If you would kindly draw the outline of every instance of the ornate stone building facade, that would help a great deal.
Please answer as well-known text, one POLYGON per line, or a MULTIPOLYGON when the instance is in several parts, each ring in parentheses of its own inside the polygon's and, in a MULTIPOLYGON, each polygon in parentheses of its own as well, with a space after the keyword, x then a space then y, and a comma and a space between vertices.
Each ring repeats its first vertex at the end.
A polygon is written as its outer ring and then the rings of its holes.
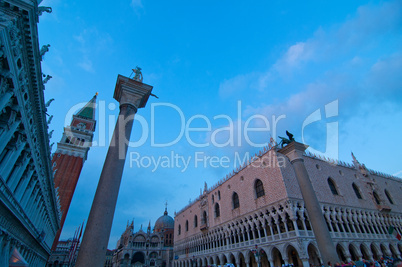
POLYGON ((60 240, 57 245, 55 250, 53 250, 51 256, 50 256, 46 266, 51 267, 69 267, 74 266, 74 264, 76 260, 80 245, 77 239, 71 238, 72 239, 64 240, 60 240), (78 246, 75 249, 74 246, 78 246))
MULTIPOLYGON (((80 248, 80 243, 75 240, 76 244, 74 244, 74 239, 70 239, 66 240, 60 240, 56 248, 52 253, 50 257, 46 266, 49 267, 68 267, 75 266, 76 259, 80 248), (78 247, 74 248, 74 246, 75 245, 78 247)), ((115 250, 111 250, 107 249, 104 267, 113 267, 112 259, 113 261, 113 255, 115 250)))
POLYGON ((168 267, 172 267, 173 253, 174 219, 168 215, 167 209, 164 213, 156 222, 152 233, 150 223, 145 233, 142 228, 137 232, 133 234, 133 227, 134 229, 133 221, 131 224, 127 223, 126 229, 117 243, 117 248, 113 257, 113 267, 133 267, 131 266, 139 267, 145 266, 168 267))
MULTIPOLYGON (((322 263, 320 253, 310 222, 310 217, 303 198, 293 169, 288 159, 274 148, 266 148, 253 158, 249 164, 244 164, 213 187, 205 189, 199 197, 176 214, 175 221, 174 267, 196 267, 229 263, 242 267, 259 266, 280 266, 284 264, 292 264, 296 266, 317 266, 322 263)), ((353 155, 353 164, 324 159, 308 153, 303 156, 305 166, 317 197, 333 243, 340 261, 346 261, 364 259, 378 259, 385 256, 401 257, 402 243, 388 233, 388 228, 393 225, 401 234, 402 228, 402 182, 400 178, 370 170, 356 160, 353 155)))
POLYGON ((50 248, 56 233, 60 226, 60 211, 54 186, 51 164, 51 149, 49 142, 48 124, 43 91, 45 83, 50 79, 49 75, 42 81, 41 60, 49 46, 39 48, 37 24, 40 16, 43 12, 51 12, 50 8, 38 7, 38 1, 32 0, 2 0, 0 4, 0 249, 0 266, 8 266, 11 256, 19 254, 22 258, 21 262, 25 261, 31 266, 44 266, 50 253, 50 248))

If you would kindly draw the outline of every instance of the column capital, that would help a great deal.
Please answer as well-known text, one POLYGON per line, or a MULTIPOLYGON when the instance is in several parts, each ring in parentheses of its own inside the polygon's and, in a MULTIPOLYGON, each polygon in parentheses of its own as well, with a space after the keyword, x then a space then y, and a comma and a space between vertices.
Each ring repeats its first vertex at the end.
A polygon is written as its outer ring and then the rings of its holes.
POLYGON ((115 88, 114 97, 120 104, 120 106, 125 105, 133 105, 136 109, 145 107, 146 104, 153 88, 153 86, 140 82, 134 80, 124 76, 118 75, 115 88))
POLYGON ((304 151, 310 146, 297 142, 294 141, 279 150, 277 151, 280 153, 288 157, 290 161, 291 162, 302 159, 302 158, 304 151))

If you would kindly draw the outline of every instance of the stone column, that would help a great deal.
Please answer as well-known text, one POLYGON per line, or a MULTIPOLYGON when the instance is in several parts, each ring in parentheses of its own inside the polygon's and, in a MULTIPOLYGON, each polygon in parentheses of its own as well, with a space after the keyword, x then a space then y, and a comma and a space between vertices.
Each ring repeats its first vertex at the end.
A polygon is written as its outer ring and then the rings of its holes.
POLYGON ((324 221, 325 222, 327 223, 327 227, 329 227, 329 231, 331 232, 335 232, 334 231, 332 224, 331 218, 329 212, 327 212, 323 215, 325 216, 324 221))
POLYGON ((269 225, 271 236, 270 234, 271 238, 272 239, 273 239, 274 233, 273 229, 272 222, 270 219, 268 222, 268 227, 269 225))
POLYGON ((310 266, 308 258, 305 258, 301 259, 303 267, 309 267, 310 266))
POLYGON ((28 184, 32 176, 34 171, 32 165, 30 165, 27 167, 28 169, 22 177, 21 179, 23 180, 17 187, 14 193, 15 199, 21 204, 22 199, 24 191, 25 190, 27 190, 28 184))
POLYGON ((39 193, 39 188, 40 186, 38 181, 33 188, 32 194, 29 197, 28 204, 27 202, 25 209, 27 214, 31 219, 32 222, 32 217, 35 212, 36 212, 35 205, 37 205, 37 197, 39 193))
POLYGON ((11 139, 16 131, 21 122, 20 120, 15 120, 9 127, 7 131, 0 135, 0 151, 3 151, 6 147, 8 143, 11 139))
POLYGON ((279 220, 277 217, 274 222, 276 227, 279 239, 282 239, 280 228, 279 224, 279 220))
POLYGON ((256 226, 257 229, 258 239, 261 239, 261 231, 262 229, 260 225, 256 226))
POLYGON ((9 179, 8 178, 9 183, 9 187, 12 192, 14 192, 18 184, 22 179, 23 181, 23 175, 26 169, 28 164, 29 164, 30 158, 28 154, 28 152, 24 152, 21 154, 21 158, 20 161, 15 164, 15 168, 9 179))
POLYGON ((0 169, 0 173, 5 181, 6 181, 19 157, 20 157, 21 153, 25 146, 26 142, 27 141, 22 141, 23 137, 20 136, 22 135, 19 135, 14 148, 11 149, 7 154, 7 159, 5 158, 2 163, 2 165, 0 169))
POLYGON ((235 257, 235 261, 236 267, 240 267, 241 260, 239 254, 235 257))
POLYGON ((350 262, 352 259, 351 260, 351 255, 349 251, 350 250, 346 250, 345 252, 346 262, 350 262))
POLYGON ((298 236, 300 235, 297 223, 297 218, 298 217, 294 216, 291 218, 291 220, 293 224, 293 226, 295 230, 296 237, 300 237, 298 236))
POLYGON ((309 147, 305 145, 294 141, 278 151, 288 157, 294 169, 299 186, 308 212, 312 228, 325 266, 330 261, 332 265, 339 261, 334 244, 333 243, 321 210, 321 208, 314 190, 304 163, 303 156, 304 151, 309 147))
POLYGON ((289 233, 289 229, 287 223, 287 218, 285 217, 286 218, 282 218, 282 221, 284 225, 285 229, 285 233, 288 234, 289 233))
MULTIPOLYGON (((308 236, 307 227, 305 220, 305 218, 303 217, 299 219, 302 221, 304 234, 306 236, 308 236)), ((304 217, 304 214, 303 215, 304 217)))
MULTIPOLYGON (((263 226, 263 231, 264 231, 264 237, 267 238, 267 232, 266 232, 266 228, 265 225, 263 226)), ((264 223, 265 224, 265 223, 264 223)))
POLYGON ((152 90, 152 86, 118 75, 114 94, 114 98, 120 103, 120 112, 101 174, 91 209, 76 263, 76 267, 85 267, 89 266, 98 267, 103 267, 107 248, 120 186, 124 166, 135 113, 136 113, 138 108, 144 108, 152 90))
POLYGON ((12 249, 11 238, 8 236, 4 236, 1 241, 0 243, 1 247, 0 254, 0 266, 9 266, 9 261, 12 253, 12 249))
POLYGON ((27 186, 27 187, 24 192, 22 198, 20 202, 21 207, 22 206, 26 213, 27 213, 28 209, 27 208, 29 202, 28 201, 31 197, 31 193, 32 195, 35 188, 37 181, 37 177, 33 175, 32 175, 30 180, 27 186))
POLYGON ((5 92, 0 99, 0 110, 3 110, 10 102, 12 103, 11 99, 14 94, 10 89, 9 91, 5 92))

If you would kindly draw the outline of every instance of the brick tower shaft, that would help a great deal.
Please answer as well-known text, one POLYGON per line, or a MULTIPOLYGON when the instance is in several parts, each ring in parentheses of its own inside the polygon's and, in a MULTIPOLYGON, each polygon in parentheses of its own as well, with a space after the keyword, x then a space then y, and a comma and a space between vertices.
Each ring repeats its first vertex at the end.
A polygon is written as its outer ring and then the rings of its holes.
POLYGON ((53 156, 52 163, 55 187, 58 192, 60 202, 60 206, 62 214, 60 225, 61 226, 56 235, 52 247, 53 252, 56 249, 59 239, 69 208, 82 168, 92 143, 93 135, 96 125, 95 115, 96 95, 74 116, 70 125, 64 128, 64 132, 61 140, 57 145, 57 149, 53 156))

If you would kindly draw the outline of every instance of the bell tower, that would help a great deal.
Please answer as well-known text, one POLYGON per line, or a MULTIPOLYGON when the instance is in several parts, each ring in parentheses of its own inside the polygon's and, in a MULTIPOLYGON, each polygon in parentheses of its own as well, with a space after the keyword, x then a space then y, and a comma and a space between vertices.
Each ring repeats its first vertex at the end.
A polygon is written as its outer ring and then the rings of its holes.
POLYGON ((54 174, 54 183, 59 196, 62 215, 60 225, 61 226, 56 235, 52 246, 52 250, 56 249, 59 239, 67 214, 83 165, 87 157, 88 152, 91 146, 96 125, 95 114, 96 101, 97 93, 77 114, 73 115, 73 118, 69 126, 65 127, 61 141, 57 145, 57 149, 52 158, 52 166, 54 174))

